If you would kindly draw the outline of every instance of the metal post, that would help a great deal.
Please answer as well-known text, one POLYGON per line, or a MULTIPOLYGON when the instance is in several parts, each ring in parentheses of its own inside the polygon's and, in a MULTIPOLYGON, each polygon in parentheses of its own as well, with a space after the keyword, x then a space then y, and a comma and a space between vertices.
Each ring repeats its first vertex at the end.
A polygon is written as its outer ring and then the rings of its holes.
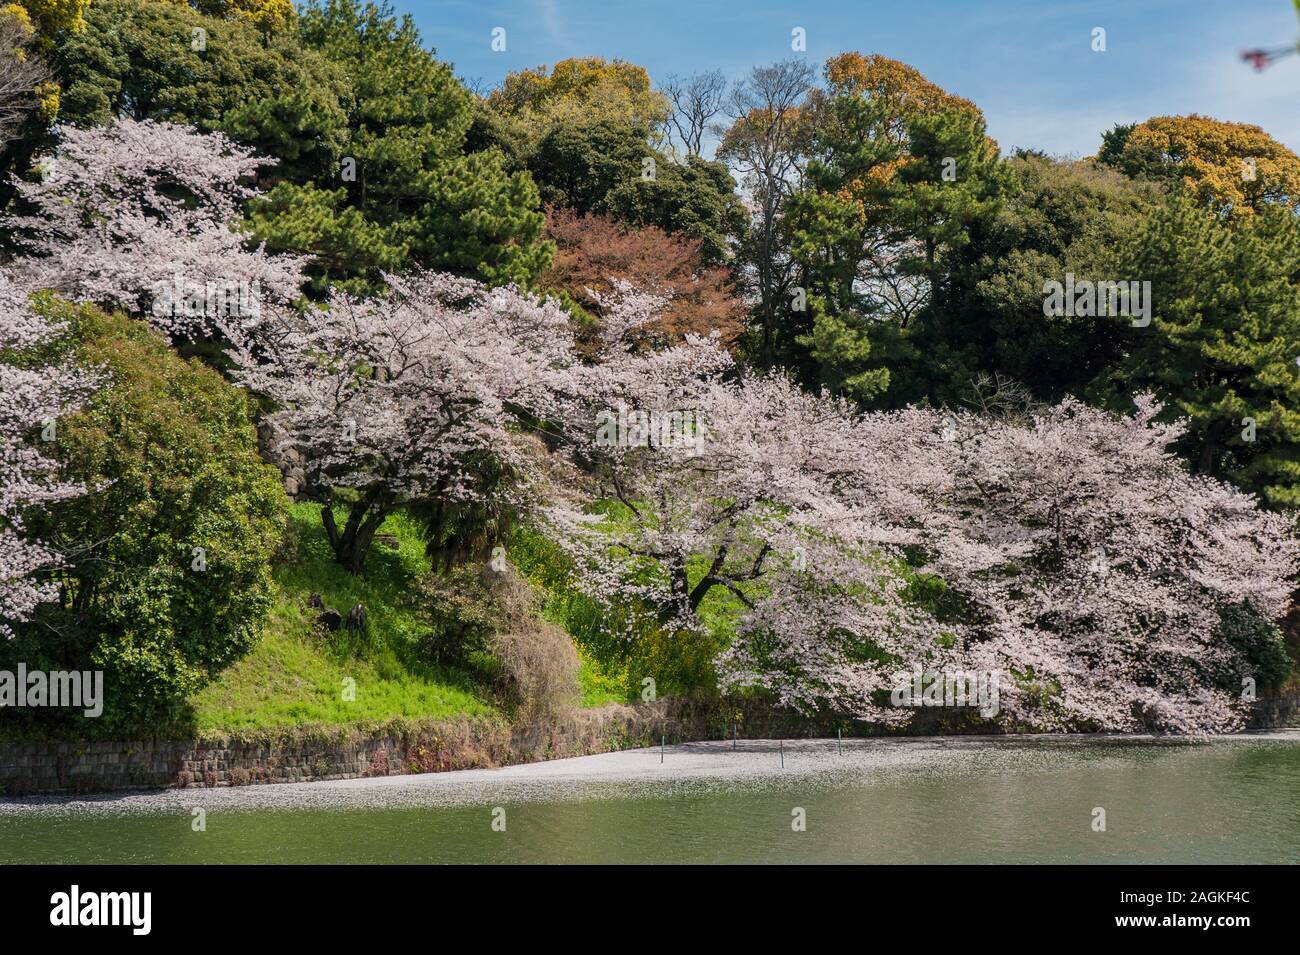
POLYGON ((837 755, 842 755, 842 729, 837 729, 837 755))
POLYGON ((661 764, 664 760, 664 751, 666 743, 666 735, 661 735, 661 764))
POLYGON ((736 749, 737 742, 737 727, 735 722, 733 720, 733 751, 737 750, 736 749))
POLYGON ((783 740, 779 741, 779 746, 781 761, 781 767, 784 768, 783 740))

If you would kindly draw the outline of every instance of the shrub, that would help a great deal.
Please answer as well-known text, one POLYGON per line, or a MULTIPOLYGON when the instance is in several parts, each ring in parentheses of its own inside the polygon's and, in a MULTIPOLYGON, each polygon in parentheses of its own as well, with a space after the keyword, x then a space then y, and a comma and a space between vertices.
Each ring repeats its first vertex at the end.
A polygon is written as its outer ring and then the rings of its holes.
MULTIPOLYGON (((52 669, 102 669, 105 673, 104 716, 82 731, 91 734, 177 722, 185 713, 184 698, 250 649, 271 597, 270 562, 285 525, 287 507, 278 472, 260 459, 246 395, 199 362, 179 359, 160 336, 140 323, 87 306, 72 306, 48 296, 40 299, 37 308, 68 322, 69 331, 60 360, 103 369, 110 381, 81 412, 59 422, 55 454, 68 478, 85 483, 88 494, 49 507, 32 522, 69 557, 60 574, 62 601, 47 605, 0 653, 6 659, 52 669)), ((58 719, 60 714, 46 710, 39 719, 58 719)))
POLYGON ((492 653, 500 664, 498 684, 500 694, 507 703, 519 708, 521 715, 530 720, 553 716, 573 706, 580 691, 578 675, 580 663, 574 644, 567 633, 555 625, 536 620, 530 627, 494 635, 491 640, 492 653))
POLYGON ((580 663, 572 638, 561 628, 538 619, 538 599, 531 584, 512 566, 505 563, 500 571, 484 565, 461 565, 447 572, 427 574, 419 585, 420 615, 432 628, 425 645, 425 654, 434 664, 466 667, 478 670, 494 687, 501 700, 529 719, 552 715, 573 704, 580 690, 578 678, 580 663))
POLYGON ((1236 605, 1227 608, 1221 612, 1220 636, 1239 654, 1242 663, 1241 672, 1232 671, 1226 688, 1240 693, 1243 678, 1254 678, 1259 690, 1275 690, 1282 686, 1291 674, 1291 664, 1281 629, 1248 606, 1236 605))
POLYGON ((461 565, 443 573, 430 573, 421 579, 417 588, 418 612, 421 620, 431 628, 424 641, 423 654, 429 661, 440 666, 469 666, 473 655, 488 652, 490 636, 504 625, 502 614, 493 600, 486 573, 477 566, 461 565))

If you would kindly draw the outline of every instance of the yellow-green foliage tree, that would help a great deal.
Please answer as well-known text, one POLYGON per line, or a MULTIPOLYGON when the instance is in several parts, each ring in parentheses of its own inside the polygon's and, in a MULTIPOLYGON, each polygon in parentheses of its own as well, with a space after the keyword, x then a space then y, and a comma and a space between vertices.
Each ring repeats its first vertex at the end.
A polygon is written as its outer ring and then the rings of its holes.
POLYGON ((52 43, 61 33, 80 30, 84 24, 83 15, 91 0, 21 0, 7 5, 6 10, 16 7, 24 10, 40 38, 52 43))
POLYGON ((642 66, 618 60, 610 62, 601 57, 563 59, 549 69, 545 66, 509 74, 501 87, 488 96, 488 105, 503 117, 520 121, 525 129, 539 137, 556 125, 608 121, 624 123, 655 132, 661 129, 668 119, 670 107, 666 97, 652 89, 649 74, 642 66))
POLYGON ((190 5, 202 13, 224 19, 238 20, 250 23, 264 31, 276 30, 290 26, 295 22, 296 16, 292 0, 194 0, 190 5))
POLYGON ((546 204, 586 214, 604 215, 632 228, 649 226, 702 242, 703 263, 716 267, 728 258, 730 238, 744 229, 743 209, 735 193, 735 185, 724 166, 693 154, 682 160, 667 154, 666 124, 672 109, 666 96, 653 89, 646 68, 623 61, 587 56, 510 74, 500 87, 478 101, 470 139, 479 150, 498 149, 514 169, 528 172, 546 204))
POLYGON ((978 279, 968 251, 992 229, 1010 182, 980 110, 970 101, 942 89, 911 66, 882 56, 845 53, 825 63, 825 91, 813 97, 811 126, 803 186, 786 203, 791 254, 807 294, 806 308, 791 310, 779 328, 786 337, 787 364, 798 364, 806 379, 861 401, 888 400, 902 405, 916 400, 929 383, 944 378, 933 366, 933 355, 950 355, 954 344, 949 315, 961 311, 961 298, 978 279))
POLYGON ((59 89, 38 52, 40 44, 36 26, 27 7, 15 3, 0 6, 0 150, 4 149, 23 124, 32 120, 39 123, 48 123, 56 116, 59 106, 59 89))
POLYGON ((1256 125, 1223 121, 1195 114, 1184 116, 1160 116, 1132 126, 1118 126, 1107 133, 1097 159, 1134 177, 1182 183, 1200 200, 1237 217, 1252 215, 1271 202, 1300 206, 1300 157, 1256 125))
MULTIPOLYGON (((982 130, 985 122, 984 114, 973 102, 944 90, 911 65, 876 54, 864 55, 850 51, 828 59, 824 68, 826 95, 817 97, 813 128, 824 142, 839 137, 859 138, 866 136, 879 143, 904 148, 897 155, 871 164, 861 177, 855 177, 843 185, 839 197, 855 206, 859 219, 866 221, 871 215, 869 196, 892 181, 905 167, 921 160, 907 154, 909 123, 952 113, 967 118, 982 130), (864 128, 859 122, 845 123, 844 111, 836 108, 840 102, 866 102, 871 104, 871 111, 864 128)), ((984 152, 997 153, 996 143, 986 137, 984 152)))
POLYGON ((881 132, 901 144, 906 138, 908 121, 921 116, 936 115, 956 110, 968 113, 983 123, 983 113, 972 101, 948 92, 928 79, 917 69, 905 63, 877 54, 864 55, 857 52, 846 52, 827 60, 824 69, 828 97, 849 96, 869 99, 880 107, 883 120, 881 132))

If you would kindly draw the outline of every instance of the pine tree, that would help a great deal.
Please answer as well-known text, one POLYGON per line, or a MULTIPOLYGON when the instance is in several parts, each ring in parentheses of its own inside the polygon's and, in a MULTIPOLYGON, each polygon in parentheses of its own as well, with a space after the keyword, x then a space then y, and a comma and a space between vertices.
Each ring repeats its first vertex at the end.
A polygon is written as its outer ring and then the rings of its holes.
POLYGON ((1131 348, 1113 378, 1128 391, 1152 389, 1192 424, 1181 446, 1198 471, 1229 479, 1275 506, 1300 506, 1300 293, 1300 224, 1286 206, 1271 205, 1249 218, 1230 219, 1213 215, 1188 195, 1177 195, 1159 209, 1125 250, 1126 278, 1152 282, 1152 321, 1148 327, 1130 328, 1131 348))

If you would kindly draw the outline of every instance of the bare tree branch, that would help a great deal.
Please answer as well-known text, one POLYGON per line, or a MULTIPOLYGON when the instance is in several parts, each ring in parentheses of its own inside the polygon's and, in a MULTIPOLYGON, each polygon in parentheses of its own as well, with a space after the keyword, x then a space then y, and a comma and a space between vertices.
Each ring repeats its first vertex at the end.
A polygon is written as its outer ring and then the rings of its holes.
POLYGON ((52 78, 48 67, 28 49, 30 34, 21 22, 12 15, 0 14, 0 148, 4 148, 12 137, 15 130, 38 104, 36 93, 38 86, 52 78))
POLYGON ((785 315, 791 289, 795 284, 795 266, 788 255, 783 212, 787 198, 802 185, 807 154, 806 141, 811 126, 807 114, 817 73, 806 61, 794 59, 755 69, 733 87, 726 110, 732 122, 728 129, 715 128, 722 138, 717 156, 733 170, 746 192, 751 213, 751 229, 742 257, 742 275, 756 303, 754 313, 761 330, 760 358, 765 364, 773 359, 778 329, 785 315))
POLYGON ((669 74, 661 90, 669 99, 673 108, 669 118, 670 129, 680 141, 688 156, 698 156, 702 154, 704 135, 711 130, 711 121, 722 109, 727 91, 727 79, 721 71, 715 70, 693 74, 685 78, 669 74))

